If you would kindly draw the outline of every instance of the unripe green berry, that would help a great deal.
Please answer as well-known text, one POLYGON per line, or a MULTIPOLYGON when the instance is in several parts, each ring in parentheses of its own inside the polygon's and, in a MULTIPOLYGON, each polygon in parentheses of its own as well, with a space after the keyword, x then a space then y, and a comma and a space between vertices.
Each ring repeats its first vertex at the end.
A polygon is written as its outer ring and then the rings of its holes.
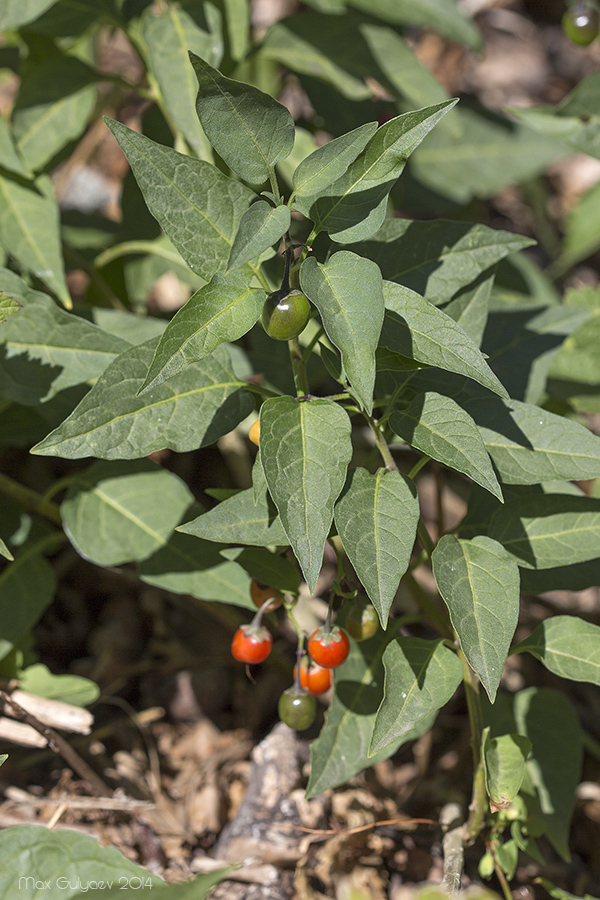
POLYGON ((267 334, 274 339, 284 341, 297 337, 304 329, 309 321, 311 309, 309 301, 302 292, 295 290, 288 292, 281 289, 270 294, 265 301, 262 314, 262 324, 267 334))
POLYGON ((592 7, 587 7, 583 5, 574 8, 565 12, 562 18, 562 27, 567 37, 574 43, 580 46, 588 46, 595 40, 599 33, 600 29, 600 18, 597 10, 592 7))

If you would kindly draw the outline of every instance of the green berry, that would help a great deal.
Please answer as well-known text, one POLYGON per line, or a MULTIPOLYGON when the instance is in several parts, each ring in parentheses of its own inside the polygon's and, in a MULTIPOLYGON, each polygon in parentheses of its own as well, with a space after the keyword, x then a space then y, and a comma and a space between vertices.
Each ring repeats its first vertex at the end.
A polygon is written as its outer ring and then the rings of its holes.
POLYGON ((297 691, 295 687, 292 687, 283 692, 279 700, 278 707, 279 719, 290 727, 296 730, 301 731, 310 727, 314 721, 316 716, 317 704, 314 696, 305 690, 297 691))
POLYGON ((595 40, 599 33, 600 29, 600 18, 596 9, 580 6, 565 12, 562 19, 562 26, 565 33, 572 42, 580 46, 588 46, 595 40))
POLYGON ((284 341, 297 337, 304 329, 309 321, 311 309, 309 301, 303 293, 296 290, 289 292, 279 290, 270 294, 265 301, 262 314, 262 324, 267 334, 274 339, 284 341))
POLYGON ((369 639, 375 635, 379 626, 379 621, 378 616, 374 608, 371 604, 357 600, 352 604, 345 621, 345 627, 350 636, 355 640, 359 642, 369 639))

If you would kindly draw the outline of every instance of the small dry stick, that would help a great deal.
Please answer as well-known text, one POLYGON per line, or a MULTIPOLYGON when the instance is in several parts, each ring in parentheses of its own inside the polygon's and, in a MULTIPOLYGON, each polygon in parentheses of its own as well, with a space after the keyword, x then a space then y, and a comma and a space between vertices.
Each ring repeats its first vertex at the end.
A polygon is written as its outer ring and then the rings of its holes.
POLYGON ((36 717, 29 713, 15 701, 11 697, 8 693, 0 690, 0 699, 11 709, 14 716, 32 727, 45 738, 49 746, 54 752, 59 753, 71 768, 83 779, 87 782, 93 793, 99 796, 112 796, 113 792, 76 751, 53 729, 39 721, 36 717))

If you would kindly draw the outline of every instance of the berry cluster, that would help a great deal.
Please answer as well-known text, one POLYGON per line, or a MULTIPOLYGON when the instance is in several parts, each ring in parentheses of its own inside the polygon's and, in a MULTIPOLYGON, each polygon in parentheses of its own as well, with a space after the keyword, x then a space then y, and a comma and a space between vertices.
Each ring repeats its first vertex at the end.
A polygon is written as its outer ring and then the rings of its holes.
MULTIPOLYGON (((347 633, 336 625, 332 626, 328 615, 326 624, 312 633, 308 641, 306 656, 302 647, 304 638, 300 638, 292 687, 284 691, 279 700, 278 711, 280 719, 290 727, 299 730, 306 730, 315 720, 317 709, 315 697, 326 692, 332 685, 332 670, 342 665, 347 659, 350 649, 350 641, 347 633)), ((280 607, 284 601, 283 594, 277 589, 253 578, 250 589, 251 597, 258 610, 251 623, 238 628, 233 637, 231 648, 233 657, 238 661, 249 665, 264 662, 271 651, 273 640, 271 633, 262 623, 263 615, 280 607)), ((365 640, 374 635, 378 627, 377 614, 371 605, 358 601, 352 605, 346 618, 346 627, 353 638, 358 641, 365 640)))

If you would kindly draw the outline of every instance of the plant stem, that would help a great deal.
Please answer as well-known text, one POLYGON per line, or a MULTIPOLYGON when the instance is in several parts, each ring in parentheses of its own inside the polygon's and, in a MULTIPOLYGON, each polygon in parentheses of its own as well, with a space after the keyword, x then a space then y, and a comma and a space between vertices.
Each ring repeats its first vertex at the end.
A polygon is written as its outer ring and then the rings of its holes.
POLYGON ((417 526, 417 533, 419 538, 428 557, 431 558, 434 548, 434 544, 430 535, 422 518, 420 516, 417 526))
POLYGON ((475 840, 482 828, 484 823, 487 800, 487 795, 485 783, 485 773, 481 750, 483 724, 479 692, 479 683, 475 673, 469 664, 461 648, 459 646, 458 655, 463 667, 463 678, 471 732, 471 743, 473 758, 473 791, 469 817, 466 827, 468 837, 471 842, 475 840))
POLYGON ((5 474, 0 473, 0 492, 22 504, 27 508, 43 516, 60 527, 62 527, 62 520, 59 507, 55 504, 47 500, 39 493, 15 481, 5 474))
POLYGON ((297 337, 288 341, 288 345, 293 372, 296 390, 299 397, 308 395, 310 392, 306 369, 306 365, 299 342, 297 337))
POLYGON ((398 471, 398 468, 394 460, 389 447, 377 420, 371 415, 366 418, 367 419, 374 435, 375 441, 386 468, 392 471, 398 471))
POLYGON ((421 469, 430 461, 430 456, 423 455, 417 462, 413 467, 408 474, 409 479, 413 480, 421 469))

